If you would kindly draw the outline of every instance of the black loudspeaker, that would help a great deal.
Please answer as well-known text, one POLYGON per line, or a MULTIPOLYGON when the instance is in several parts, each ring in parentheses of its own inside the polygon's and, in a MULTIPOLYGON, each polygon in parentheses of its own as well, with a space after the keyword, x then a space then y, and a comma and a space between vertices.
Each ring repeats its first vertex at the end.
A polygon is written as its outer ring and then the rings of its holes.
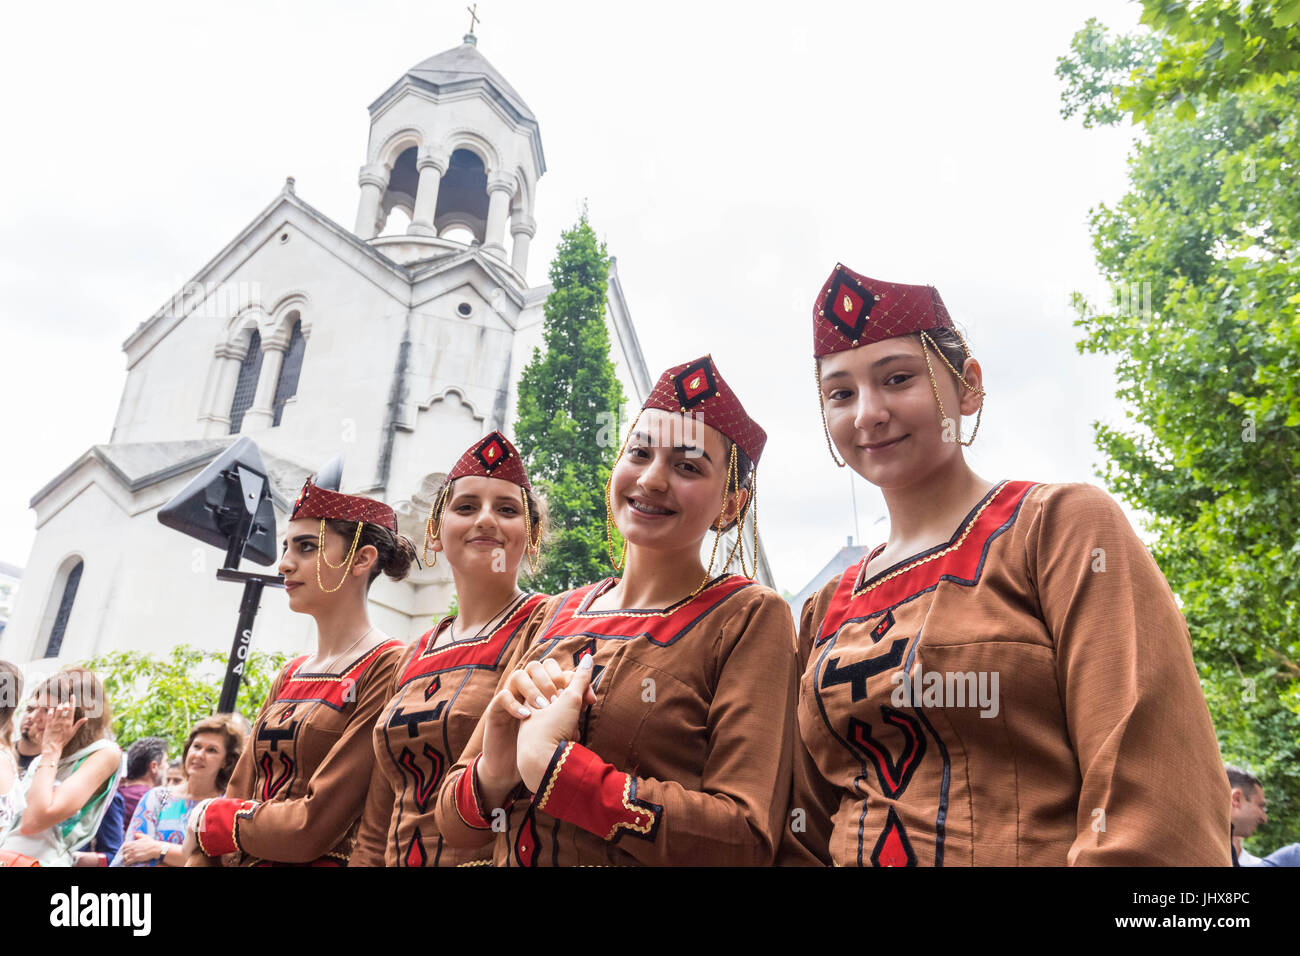
POLYGON ((266 567, 278 561, 275 518, 268 474, 258 447, 251 438, 242 437, 213 461, 180 492, 158 511, 158 519, 164 525, 225 551, 227 568, 237 568, 241 556, 266 567))

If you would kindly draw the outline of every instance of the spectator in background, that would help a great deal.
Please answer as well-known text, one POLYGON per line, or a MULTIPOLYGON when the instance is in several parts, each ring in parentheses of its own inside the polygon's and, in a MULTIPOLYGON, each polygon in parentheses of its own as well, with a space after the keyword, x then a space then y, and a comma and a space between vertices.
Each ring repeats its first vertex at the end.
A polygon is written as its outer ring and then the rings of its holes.
POLYGON ((166 741, 159 737, 145 737, 134 742, 128 749, 126 759, 126 777, 118 787, 118 792, 123 798, 124 828, 131 818, 139 801, 148 790, 164 785, 164 776, 168 765, 166 741))
POLYGON ((129 824, 125 841, 112 862, 111 866, 183 866, 186 856, 179 848, 184 841, 188 814, 198 801, 222 795, 242 751, 246 735, 246 726, 239 718, 226 714, 201 719, 190 732, 184 750, 184 781, 177 787, 158 786, 147 791, 139 801, 129 824))
POLYGON ((77 862, 75 850, 96 832, 108 808, 121 771, 121 750, 110 738, 111 715, 101 680, 91 671, 77 666, 59 671, 36 688, 33 697, 37 708, 33 717, 42 748, 38 757, 31 763, 20 784, 25 803, 0 840, 0 848, 36 860, 41 866, 70 866, 77 862))
POLYGON ((1224 765, 1231 791, 1231 837, 1235 866, 1261 866, 1261 860, 1242 849, 1242 841, 1252 835, 1260 824, 1267 823, 1267 802, 1261 782, 1256 776, 1245 770, 1232 765, 1224 765))
POLYGON ((20 773, 25 773, 30 764, 40 752, 41 746, 40 734, 36 729, 35 717, 38 707, 34 696, 27 703, 24 709, 19 728, 19 736, 15 745, 15 755, 18 767, 20 773))
POLYGON ((164 784, 169 790, 180 786, 184 783, 185 777, 183 772, 181 759, 178 757, 171 760, 167 768, 164 784))
POLYGON ((125 760, 125 778, 118 786, 97 832, 83 852, 78 855, 77 866, 108 866, 120 850, 127 827, 138 802, 145 792, 163 783, 163 773, 167 763, 166 742, 157 736, 138 739, 128 750, 125 760))
POLYGON ((21 792, 19 785, 20 774, 10 744, 14 714, 21 696, 23 681, 22 675, 16 666, 0 659, 0 834, 6 832, 19 811, 21 792))

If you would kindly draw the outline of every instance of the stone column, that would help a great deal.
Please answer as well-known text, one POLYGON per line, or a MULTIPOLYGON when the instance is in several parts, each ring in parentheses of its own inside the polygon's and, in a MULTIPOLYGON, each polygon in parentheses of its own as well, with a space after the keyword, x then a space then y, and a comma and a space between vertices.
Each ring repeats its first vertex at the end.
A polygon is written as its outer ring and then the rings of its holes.
POLYGON ((288 334, 282 329, 262 340, 263 358, 253 404, 245 414, 242 423, 241 434, 269 428, 273 425, 273 403, 285 354, 288 344, 288 334))
POLYGON ((450 161, 446 156, 437 155, 421 150, 417 159, 417 168, 419 172, 417 192, 412 220, 407 230, 408 234, 436 236, 434 221, 441 177, 446 173, 450 161))
POLYGON ((511 224, 511 232, 513 240, 511 259, 511 266, 521 277, 525 277, 530 239, 535 236, 536 226, 535 220, 525 213, 521 212, 512 217, 511 224))
POLYGON ((362 240, 368 240, 374 238, 378 231, 375 224, 379 214, 381 199, 389 180, 389 170, 379 163, 361 167, 359 178, 361 189, 361 196, 354 233, 362 240))
POLYGON ((229 432, 229 413, 240 366, 247 352, 246 345, 222 342, 213 353, 218 366, 212 382, 212 386, 203 401, 202 418, 205 422, 204 437, 225 437, 229 432))
POLYGON ((489 206, 483 247, 484 251, 504 260, 506 256, 504 241, 505 230, 510 201, 515 191, 514 177, 508 174, 494 173, 488 180, 489 206))

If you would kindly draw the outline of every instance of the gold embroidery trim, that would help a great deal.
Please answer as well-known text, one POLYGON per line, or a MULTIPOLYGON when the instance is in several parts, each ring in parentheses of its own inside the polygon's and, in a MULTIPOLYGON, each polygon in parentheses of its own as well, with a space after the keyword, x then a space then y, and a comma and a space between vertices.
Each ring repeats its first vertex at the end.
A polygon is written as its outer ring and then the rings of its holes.
MULTIPOLYGON (((582 610, 573 611, 573 617, 616 616, 641 617, 656 616, 665 618, 679 611, 735 575, 727 573, 716 578, 696 594, 683 599, 662 610, 617 609, 600 611, 582 610)), ((615 585, 611 583, 609 586, 588 596, 586 603, 589 605, 615 585)))
POLYGON ((605 838, 608 842, 613 839, 620 827, 623 827, 638 833, 647 834, 651 831, 654 823, 654 817, 653 813, 633 806, 629 801, 632 778, 630 774, 625 774, 625 784, 623 790, 622 799, 623 807, 639 818, 643 813, 649 817, 648 823, 642 825, 622 821, 615 823, 605 838))
POLYGON ((337 675, 307 676, 297 676, 301 666, 284 682, 287 683, 296 681, 307 682, 336 682, 353 679, 349 676, 377 651, 385 648, 391 642, 386 642, 377 646, 344 671, 337 675))
POLYGON ((560 775, 562 768, 574 746, 574 742, 570 741, 568 744, 556 765, 543 794, 537 806, 537 810, 544 810, 550 798, 554 786, 560 775))
MULTIPOLYGON (((993 503, 1006 485, 1005 482, 996 488, 990 496, 977 510, 966 525, 957 541, 948 547, 902 567, 868 585, 854 589, 852 596, 856 598, 897 577, 933 560, 940 558, 960 548, 986 508, 993 503)), ((865 573, 868 560, 864 560, 860 576, 865 573)))

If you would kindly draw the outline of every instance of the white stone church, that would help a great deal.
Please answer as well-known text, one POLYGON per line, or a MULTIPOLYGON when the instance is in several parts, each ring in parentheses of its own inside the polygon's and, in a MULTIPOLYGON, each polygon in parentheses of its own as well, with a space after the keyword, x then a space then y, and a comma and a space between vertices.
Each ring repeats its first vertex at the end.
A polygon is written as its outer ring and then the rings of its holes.
MULTIPOLYGON (((432 493, 463 448, 493 428, 512 434, 520 373, 542 339, 542 307, 551 287, 528 284, 536 189, 546 169, 538 122, 523 100, 478 50, 472 33, 463 44, 412 67, 370 105, 370 133, 353 230, 334 222, 296 196, 292 181, 164 307, 141 324, 123 344, 129 372, 110 440, 92 447, 33 496, 38 530, 12 617, 0 640, 0 658, 47 667, 118 649, 164 652, 178 643, 228 650, 234 634, 241 587, 214 580, 224 554, 158 523, 156 511, 241 435, 257 441, 270 472, 279 531, 305 478, 338 453, 346 455, 342 491, 376 496, 395 507, 401 530, 419 544, 432 493), (410 218, 405 234, 379 235, 394 209, 410 218)), ((381 576, 371 590, 373 620, 391 636, 412 640, 449 606, 453 584, 445 562, 396 584, 381 576)), ((610 275, 607 315, 613 360, 631 406, 638 407, 652 385, 614 267, 610 275)), ((254 628, 253 648, 297 653, 313 641, 312 618, 290 612, 281 590, 267 590, 254 628)), ((243 569, 275 573, 244 561, 243 569)))

